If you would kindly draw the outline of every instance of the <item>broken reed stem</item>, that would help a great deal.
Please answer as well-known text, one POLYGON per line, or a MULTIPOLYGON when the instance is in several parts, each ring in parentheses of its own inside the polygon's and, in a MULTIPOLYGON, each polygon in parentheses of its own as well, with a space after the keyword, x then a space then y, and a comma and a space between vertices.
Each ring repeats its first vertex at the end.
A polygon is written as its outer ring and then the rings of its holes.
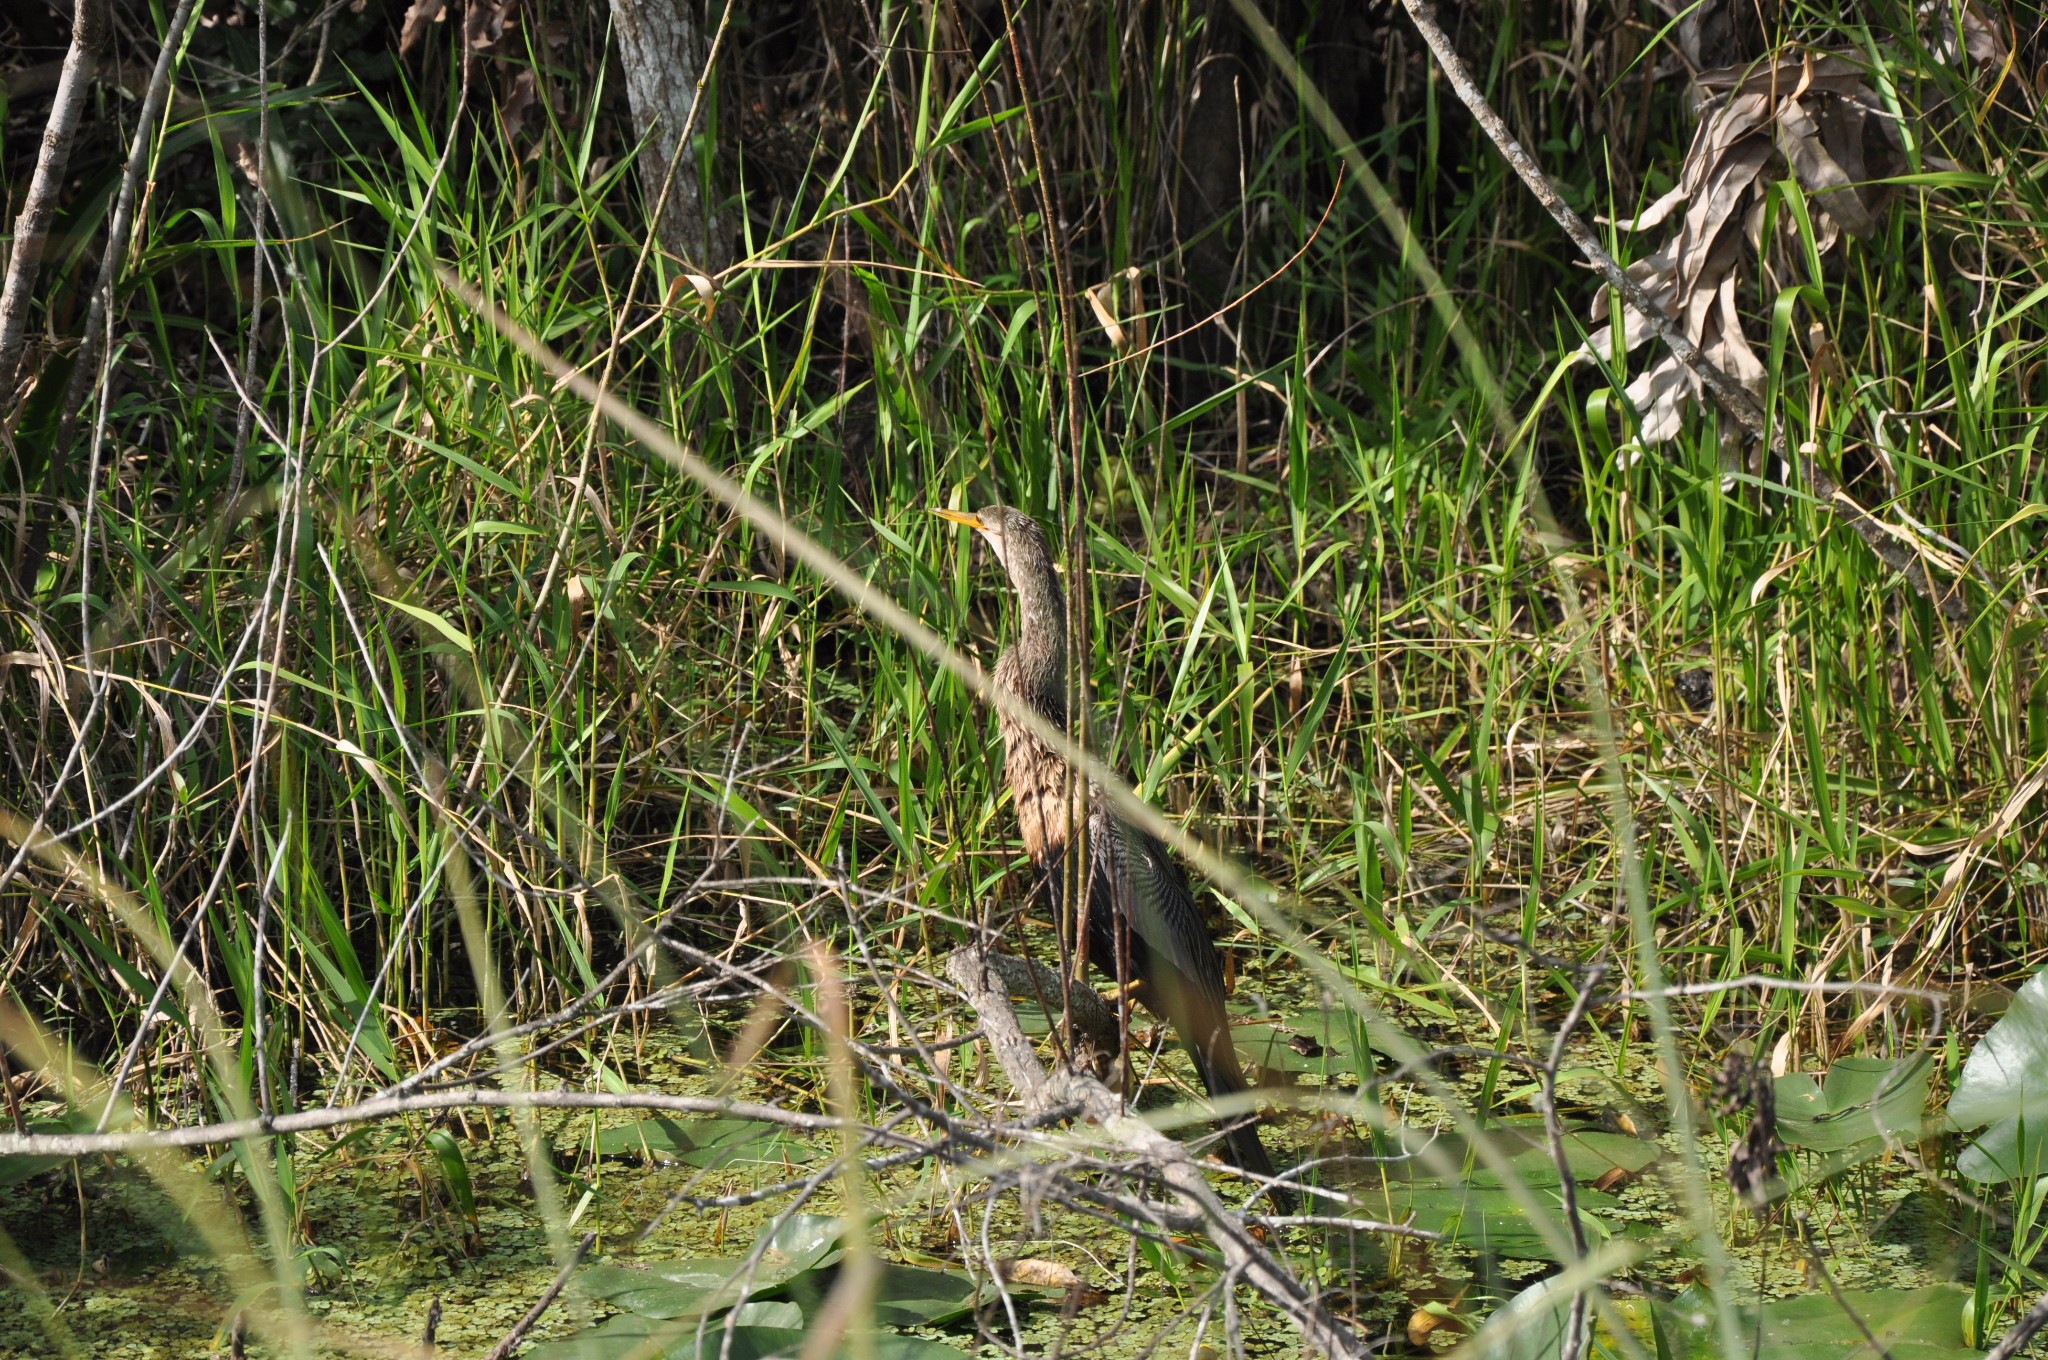
POLYGON ((1521 145, 1487 101, 1436 20, 1434 5, 1427 0, 1403 0, 1404 6, 1458 96, 1514 171, 1582 253, 1631 307, 1639 311, 1673 354, 1750 434, 1783 459, 1795 480, 1802 479, 1816 500, 1855 531, 1881 560, 1902 574, 1913 588, 1953 622, 1965 622, 1969 614, 1961 580, 1945 588, 1931 578, 1921 557, 1896 540, 1896 531, 1874 518, 1810 458, 1802 462, 1747 389, 1704 354, 1606 250, 1585 222, 1557 193, 1537 162, 1521 145))

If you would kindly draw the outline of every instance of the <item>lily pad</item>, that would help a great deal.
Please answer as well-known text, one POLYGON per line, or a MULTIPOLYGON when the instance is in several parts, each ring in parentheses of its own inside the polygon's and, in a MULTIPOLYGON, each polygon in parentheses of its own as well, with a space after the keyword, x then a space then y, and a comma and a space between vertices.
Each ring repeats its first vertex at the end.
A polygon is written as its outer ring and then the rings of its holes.
POLYGON ((833 1263, 840 1257, 839 1240, 843 1231, 842 1220, 829 1215, 793 1214, 783 1219, 768 1233, 764 1259, 774 1259, 785 1263, 788 1277, 833 1263))
POLYGON ((1285 1019, 1233 1026, 1232 1039, 1249 1064, 1270 1072, 1333 1075, 1363 1075, 1371 1064, 1361 1065, 1359 1053, 1361 1037, 1367 1051, 1387 1054, 1394 1041, 1394 1030, 1382 1022, 1369 1026, 1350 1012, 1336 1009, 1307 1011, 1285 1019))
POLYGON ((2048 1174, 2048 1128, 2034 1122, 2014 1119, 1998 1121, 1958 1154, 1957 1169, 1962 1176, 1980 1184, 1995 1184, 2048 1174))
MULTIPOLYGON (((1597 1129, 1565 1132, 1563 1141, 1566 1162, 1576 1182, 1583 1187, 1617 1170, 1632 1176, 1641 1172, 1663 1154, 1663 1148, 1655 1142, 1597 1129)), ((1517 1180, 1534 1188, 1552 1189, 1561 1183, 1555 1159, 1546 1141, 1533 1136, 1524 1136, 1530 1147, 1508 1153, 1517 1180)), ((1497 1186, 1502 1182, 1499 1174, 1485 1168, 1476 1168, 1468 1179, 1472 1184, 1497 1186)), ((1498 1131, 1496 1136, 1513 1136, 1521 1131, 1498 1131)))
POLYGON ((1779 1138, 1789 1146, 1822 1153, 1877 1152, 1888 1139, 1916 1138, 1920 1130, 1934 1054, 1925 1052, 1901 1059, 1845 1058, 1835 1061, 1821 1081, 1806 1073, 1789 1073, 1774 1080, 1779 1138))
MULTIPOLYGON (((1463 1182, 1390 1182, 1383 1192, 1361 1196, 1358 1211, 1397 1222, 1407 1221, 1474 1250, 1524 1260, 1560 1260, 1559 1253, 1507 1188, 1463 1182)), ((1633 1223, 1624 1227, 1599 1216, 1620 1206, 1614 1197, 1581 1186, 1576 1197, 1588 1240, 1598 1241, 1623 1233, 1649 1230, 1633 1223)), ((1560 1240, 1568 1236, 1557 1190, 1535 1190, 1560 1240)))
MULTIPOLYGON (((1961 1312, 1969 1291, 1953 1285, 1936 1285, 1914 1290, 1847 1291, 1843 1298, 1864 1326, 1860 1329, 1831 1294, 1813 1294, 1765 1303, 1760 1312, 1753 1304, 1736 1307, 1737 1329, 1745 1349, 1779 1360, 1845 1360, 1873 1354, 1862 1329, 1867 1328, 1893 1360, 1963 1360, 1985 1354, 1964 1345, 1961 1312)), ((1667 1302, 1638 1298, 1611 1301, 1642 1351, 1667 1360, 1711 1360, 1721 1354, 1712 1297, 1695 1286, 1667 1302)), ((1499 1360, 1555 1360, 1571 1296, 1553 1276, 1523 1291, 1501 1308, 1473 1341, 1478 1352, 1499 1360)), ((1621 1350, 1603 1322, 1597 1329, 1610 1350, 1621 1350)))
MULTIPOLYGON (((738 1324, 731 1329, 729 1350, 727 1329, 720 1321, 699 1327, 623 1314, 573 1336, 543 1344, 526 1353, 530 1360, 621 1360, 630 1355, 645 1360, 715 1360, 723 1355, 732 1360, 776 1360, 799 1355, 812 1334, 804 1328, 738 1324)), ((952 1346, 922 1338, 879 1333, 868 1340, 876 1360, 959 1360, 964 1353, 952 1346)))
MULTIPOLYGON (((743 1263, 736 1259, 679 1260, 642 1262, 630 1265, 602 1262, 587 1266, 578 1272, 571 1286, 574 1292, 593 1298, 610 1299, 657 1284, 712 1290, 735 1276, 743 1263)), ((757 1278, 769 1276, 772 1266, 765 1261, 757 1278)), ((780 1283, 780 1277, 774 1277, 768 1283, 780 1283)))
POLYGON ((600 1132, 596 1143, 599 1157, 632 1157, 655 1162, 679 1163, 710 1169, 741 1163, 797 1164, 814 1160, 820 1155, 782 1126, 756 1120, 733 1118, 714 1118, 683 1120, 657 1117, 600 1132))
MULTIPOLYGON (((971 1314, 981 1291, 966 1275, 885 1262, 871 1302, 876 1323, 897 1327, 941 1327, 971 1314)), ((837 1270, 821 1267, 792 1279, 777 1292, 800 1308, 805 1319, 815 1319, 838 1279, 837 1270)))
POLYGON ((648 1319, 665 1320, 694 1317, 782 1292, 795 1281, 838 1260, 839 1220, 827 1216, 793 1215, 771 1238, 750 1274, 744 1258, 653 1261, 624 1264, 603 1261, 580 1269, 571 1286, 578 1295, 607 1301, 616 1308, 648 1319))
POLYGON ((1981 1183, 1996 1183, 2039 1173, 2048 1162, 2048 970, 2036 973, 2018 990, 2004 1016, 1979 1040, 1965 1064, 1946 1111, 1952 1126, 1963 1131, 1989 1125, 1984 1134, 1960 1154, 1957 1165, 1961 1175, 1981 1183))
POLYGON ((662 1320, 695 1317, 774 1290, 790 1279, 790 1271, 780 1262, 765 1259, 742 1289, 742 1260, 665 1261, 642 1267, 600 1263, 580 1271, 573 1287, 586 1296, 605 1300, 616 1308, 647 1318, 662 1320))
MULTIPOLYGON (((1846 1291, 1842 1299, 1894 1360, 1957 1360, 1984 1355, 1966 1345, 1961 1314, 1970 1291, 1955 1285, 1935 1285, 1912 1290, 1846 1291)), ((1751 1304, 1737 1307, 1737 1329, 1745 1345, 1777 1360, 1842 1360, 1873 1354, 1862 1332, 1832 1295, 1819 1293, 1770 1302, 1760 1312, 1751 1304)), ((1657 1307, 1664 1335, 1671 1340, 1676 1357, 1701 1360, 1721 1354, 1711 1297, 1695 1286, 1657 1307)))
POLYGON ((897 1327, 943 1327, 972 1313, 982 1288, 964 1274, 890 1263, 886 1265, 872 1303, 876 1322, 897 1327))
MULTIPOLYGON (((631 1354, 656 1360, 715 1360, 726 1343, 727 1331, 722 1323, 659 1319, 631 1313, 623 1313, 566 1338, 538 1345, 526 1353, 528 1360, 619 1360, 631 1354)), ((735 1360, 766 1360, 770 1357, 793 1356, 801 1351, 806 1333, 800 1328, 737 1326, 731 1330, 731 1350, 724 1352, 735 1360)))
MULTIPOLYGON (((1402 1127, 1390 1133, 1391 1150, 1411 1157, 1403 1166, 1408 1179, 1447 1181, 1499 1188, 1503 1177, 1476 1160, 1469 1142, 1457 1134, 1402 1127)), ((1589 1184, 1616 1170, 1635 1176, 1663 1155, 1664 1149, 1656 1142, 1594 1128, 1566 1129, 1563 1140, 1567 1163, 1577 1184, 1589 1184)), ((1516 1181, 1538 1188, 1556 1188, 1560 1179, 1548 1140, 1539 1120, 1523 1124, 1498 1122, 1488 1128, 1483 1135, 1490 1150, 1509 1161, 1516 1181)))

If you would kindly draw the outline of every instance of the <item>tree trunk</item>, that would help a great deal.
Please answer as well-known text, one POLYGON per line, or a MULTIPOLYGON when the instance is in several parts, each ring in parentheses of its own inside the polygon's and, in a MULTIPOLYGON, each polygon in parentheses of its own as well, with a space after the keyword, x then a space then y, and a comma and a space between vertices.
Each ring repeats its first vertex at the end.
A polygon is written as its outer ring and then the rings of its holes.
POLYGON ((635 132, 647 142, 638 164, 650 220, 657 224, 659 245, 695 271, 716 273, 727 262, 709 210, 704 202, 696 155, 684 138, 694 138, 704 125, 703 113, 696 106, 704 59, 703 30, 690 0, 610 0, 635 132))

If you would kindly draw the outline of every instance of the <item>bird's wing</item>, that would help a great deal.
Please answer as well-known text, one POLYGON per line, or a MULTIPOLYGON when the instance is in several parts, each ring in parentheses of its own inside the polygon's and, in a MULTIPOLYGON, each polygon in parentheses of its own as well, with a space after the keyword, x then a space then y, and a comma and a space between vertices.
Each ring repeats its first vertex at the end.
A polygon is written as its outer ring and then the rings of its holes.
POLYGON ((1097 883, 1107 885, 1115 909, 1142 940, 1155 964, 1170 963, 1177 986, 1187 989, 1204 1004, 1220 1008, 1224 1001, 1221 964, 1184 872, 1157 838, 1122 821, 1105 807, 1106 799, 1091 799, 1090 848, 1097 883))

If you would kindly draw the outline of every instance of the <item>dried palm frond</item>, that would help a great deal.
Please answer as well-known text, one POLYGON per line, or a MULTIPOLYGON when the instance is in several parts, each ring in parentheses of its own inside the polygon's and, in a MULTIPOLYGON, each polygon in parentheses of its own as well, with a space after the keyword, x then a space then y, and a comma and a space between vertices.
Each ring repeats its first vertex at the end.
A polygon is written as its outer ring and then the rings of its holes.
MULTIPOLYGON (((1683 209, 1676 233, 1657 250, 1629 266, 1628 272, 1706 355, 1761 399, 1767 373, 1743 331, 1737 291, 1763 255, 1768 187, 1789 175, 1810 200, 1814 249, 1825 255, 1843 235, 1874 236, 1888 195, 1885 181, 1909 169, 1902 136, 1857 64, 1838 54, 1807 50, 1785 53, 1748 67, 1704 72, 1695 82, 1703 95, 1702 117, 1676 186, 1633 220, 1616 224, 1626 231, 1649 231, 1683 209)), ((1699 380, 1667 351, 1631 381, 1625 391, 1639 414, 1639 445, 1663 442, 1677 435, 1685 403, 1699 399, 1699 380)), ((1609 356, 1616 346, 1607 291, 1594 300, 1593 319, 1608 321, 1586 343, 1589 352, 1609 356)), ((1653 335, 1645 316, 1624 306, 1621 343, 1631 352, 1653 335)), ((1800 226, 1788 217, 1779 219, 1780 244, 1796 245, 1800 226)), ((1723 439, 1740 439, 1733 426, 1723 439)))

